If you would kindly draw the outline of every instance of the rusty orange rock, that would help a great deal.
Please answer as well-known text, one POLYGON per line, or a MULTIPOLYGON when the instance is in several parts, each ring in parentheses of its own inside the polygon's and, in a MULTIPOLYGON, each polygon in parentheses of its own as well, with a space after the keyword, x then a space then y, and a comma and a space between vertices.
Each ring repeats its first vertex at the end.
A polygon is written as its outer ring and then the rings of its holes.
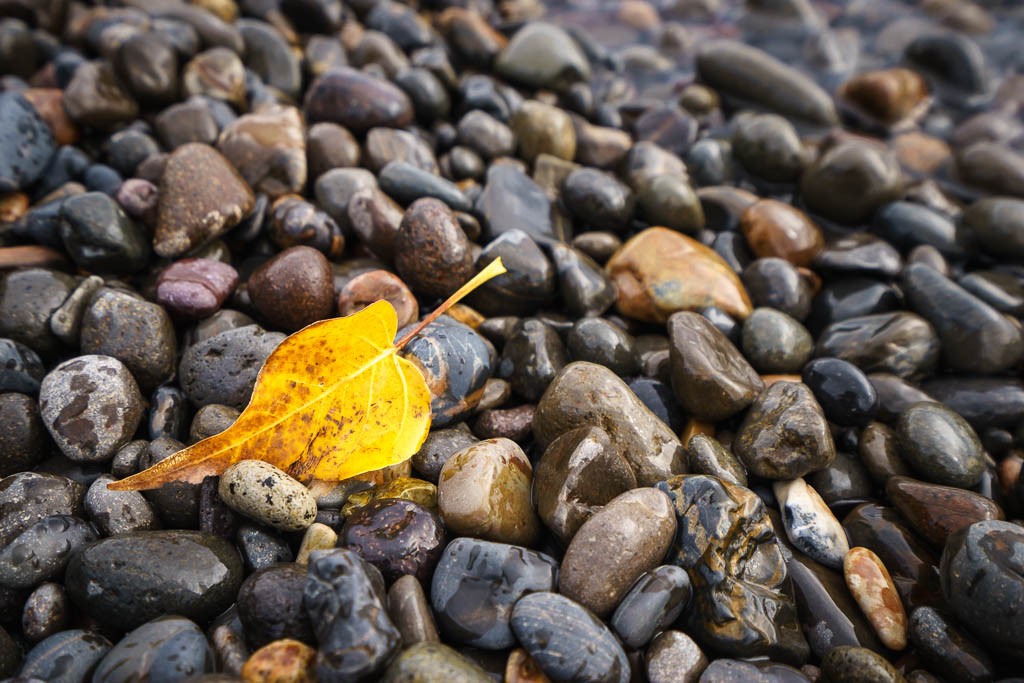
POLYGON ((856 547, 849 550, 844 559, 844 577, 852 595, 885 646, 896 651, 903 650, 907 644, 907 615, 888 571, 882 562, 874 552, 864 547, 856 547))
POLYGON ((79 130, 67 114, 62 104, 63 91, 56 88, 29 88, 22 93, 47 124, 59 145, 70 145, 76 143, 79 137, 79 130))
POLYGON ((923 78, 914 71, 904 68, 894 68, 868 72, 857 76, 844 84, 840 90, 840 95, 867 113, 885 123, 895 123, 912 114, 928 98, 928 88, 923 78))
POLYGON ((783 202, 772 199, 762 199, 749 207, 742 213, 741 224, 742 231, 752 251, 758 258, 771 257, 783 258, 796 266, 808 266, 824 247, 824 237, 819 227, 803 212, 783 202))
POLYGON ((713 305, 741 320, 746 319, 752 310, 751 301, 737 275, 716 252, 691 238, 663 227, 652 227, 641 232, 625 243, 609 260, 606 270, 617 291, 617 308, 622 315, 645 322, 663 323, 675 312, 687 310, 696 311, 713 305))
POLYGON ((253 653, 242 668, 241 677, 245 683, 316 683, 315 664, 316 650, 301 642, 289 638, 271 642, 253 653))

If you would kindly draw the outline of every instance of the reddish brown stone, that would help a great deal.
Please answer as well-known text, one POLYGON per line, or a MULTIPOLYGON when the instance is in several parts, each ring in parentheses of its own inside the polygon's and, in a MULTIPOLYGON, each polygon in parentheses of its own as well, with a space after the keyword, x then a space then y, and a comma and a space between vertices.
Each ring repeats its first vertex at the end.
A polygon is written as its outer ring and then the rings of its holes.
POLYGON ((419 315, 418 303, 414 295, 400 278, 393 274, 384 270, 372 270, 355 276, 344 285, 338 297, 339 314, 343 316, 351 315, 379 300, 388 300, 396 311, 399 329, 416 320, 419 315))
POLYGON ((763 199, 748 207, 742 215, 741 224, 743 233, 751 249, 758 258, 773 257, 782 258, 797 266, 808 266, 824 247, 824 239, 820 228, 801 211, 783 202, 771 199, 763 199))
POLYGON ((331 317, 335 306, 333 276, 330 264, 322 253, 309 247, 297 246, 284 251, 268 261, 253 272, 248 281, 248 291, 254 305, 261 315, 277 328, 290 333, 314 322, 331 317))
POLYGON ((885 123, 895 123, 913 113, 928 97, 928 88, 923 78, 914 71, 904 68, 893 68, 860 74, 844 84, 840 90, 840 95, 867 113, 885 123))
POLYGON ((63 91, 55 88, 29 88, 22 93, 33 106, 50 129, 58 145, 71 145, 78 141, 79 135, 78 129, 66 113, 62 104, 63 91))
POLYGON ((1003 512, 997 503, 985 497, 967 490, 923 482, 902 476, 893 476, 886 483, 886 495, 900 513, 921 536, 939 547, 943 547, 949 535, 978 521, 1005 519, 1003 512))

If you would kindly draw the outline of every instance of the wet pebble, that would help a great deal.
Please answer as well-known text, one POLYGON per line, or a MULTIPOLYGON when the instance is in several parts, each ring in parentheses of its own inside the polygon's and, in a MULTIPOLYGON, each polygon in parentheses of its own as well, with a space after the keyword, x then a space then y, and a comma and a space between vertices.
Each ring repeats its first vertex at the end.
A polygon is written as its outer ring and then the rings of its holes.
POLYGON ((815 348, 815 355, 836 357, 851 363, 867 373, 881 372, 895 375, 902 378, 917 377, 929 374, 937 364, 941 345, 934 327, 924 318, 909 312, 890 312, 853 317, 830 325, 818 337, 815 348))
POLYGON ((822 660, 822 675, 825 680, 835 683, 852 683, 856 681, 869 680, 881 683, 905 683, 905 679, 894 666, 882 656, 862 647, 842 646, 832 650, 822 660))
POLYGON ((529 23, 515 33, 504 48, 495 58, 494 69, 500 75, 510 81, 533 89, 565 90, 576 81, 586 81, 590 75, 590 68, 585 56, 572 38, 563 29, 545 22, 535 21, 529 23))
POLYGON ((61 205, 61 234, 65 248, 76 264, 81 268, 89 271, 118 274, 128 274, 136 272, 146 265, 150 251, 145 234, 141 228, 125 214, 114 199, 101 192, 89 192, 68 198, 61 205))
POLYGON ((315 499, 307 488, 275 466, 259 460, 243 460, 226 469, 220 478, 218 489, 219 495, 227 505, 239 513, 268 526, 285 531, 301 531, 315 520, 317 508, 315 499))
POLYGON ((497 371, 498 376, 509 381, 513 390, 528 401, 538 401, 556 376, 566 365, 568 361, 566 350, 561 338, 552 327, 537 319, 526 319, 505 344, 497 371))
POLYGON ((485 683, 491 680, 485 671, 471 660, 463 656, 453 649, 440 643, 417 643, 399 653, 384 672, 381 679, 382 683, 413 683, 417 681, 434 679, 448 681, 452 683, 485 683))
POLYGON ((299 683, 311 680, 314 675, 316 650, 302 642, 290 639, 282 639, 269 643, 252 653, 241 668, 240 675, 243 681, 285 681, 299 683))
POLYGON ((101 475, 92 483, 86 494, 84 505, 89 518, 103 536, 109 536, 136 531, 158 529, 161 525, 151 505, 139 491, 109 491, 106 485, 116 480, 112 475, 101 475))
POLYGON ((822 297, 814 295, 811 282, 788 261, 775 257, 753 259, 742 271, 741 278, 754 306, 771 308, 781 311, 802 322, 806 319, 811 311, 812 302, 822 297))
POLYGON ((276 327, 290 333, 317 321, 330 318, 335 309, 335 297, 332 272, 328 261, 319 251, 307 246, 295 246, 280 252, 253 272, 248 281, 248 292, 257 311, 276 327))
POLYGON ((765 374, 792 374, 799 373, 813 352, 813 339, 808 331, 797 321, 786 314, 769 308, 758 308, 744 321, 742 331, 742 346, 744 355, 757 370, 765 374))
POLYGON ((393 582, 388 591, 389 614, 402 636, 404 646, 409 647, 416 644, 425 642, 438 643, 440 639, 430 605, 419 579, 412 575, 404 575, 393 582))
POLYGON ((233 291, 238 281, 237 271, 229 265, 212 259, 185 259, 176 262, 160 273, 156 286, 156 301, 178 315, 193 318, 202 318, 210 316, 220 308, 233 291))
POLYGON ((247 577, 240 586, 236 603, 238 617, 244 629, 246 641, 254 650, 274 641, 285 638, 293 639, 310 645, 315 644, 312 625, 304 608, 304 592, 307 579, 306 566, 289 562, 283 562, 259 569, 247 577))
POLYGON ((980 643, 968 635, 946 615, 931 607, 918 607, 912 612, 909 624, 909 636, 923 662, 932 670, 942 672, 943 676, 960 681, 978 682, 992 680, 994 672, 994 663, 980 643))
POLYGON ((709 664, 708 659, 696 642, 684 632, 676 630, 665 630, 654 638, 645 654, 645 672, 650 683, 696 683, 709 664))
POLYGON ((311 83, 305 97, 304 112, 309 123, 324 121, 340 124, 355 134, 363 133, 374 127, 383 126, 401 128, 411 123, 413 111, 410 100, 401 90, 392 84, 347 67, 339 67, 328 71, 311 83))
POLYGON ((97 666, 112 647, 110 641, 101 634, 81 629, 71 629, 53 635, 37 644, 26 654, 19 673, 19 678, 29 681, 51 681, 63 683, 89 680, 97 666))
POLYGON ((70 619, 69 602, 65 590, 59 583, 45 582, 36 587, 25 602, 21 617, 22 632, 28 641, 35 643, 67 629, 70 619))
POLYGON ((411 575, 421 581, 427 581, 431 575, 445 545, 446 535, 445 526, 434 512, 412 501, 389 498, 381 498, 370 503, 349 517, 339 535, 340 544, 357 552, 366 561, 378 568, 389 584, 404 575, 411 575))
POLYGON ((15 92, 0 93, 0 123, 4 132, 0 137, 0 181, 0 191, 11 192, 28 188, 42 175, 56 149, 55 141, 49 128, 28 99, 15 92))
POLYGON ((873 419, 877 411, 878 398, 876 390, 864 373, 854 365, 846 361, 834 358, 817 358, 804 365, 801 376, 803 382, 811 389, 828 419, 832 422, 846 426, 862 426, 873 419))
POLYGON ((887 480, 885 488, 887 496, 892 504, 918 533, 937 547, 942 547, 951 534, 979 521, 1004 518, 1004 512, 997 503, 981 495, 961 488, 926 483, 903 476, 893 476, 887 480))
POLYGON ((93 527, 82 519, 65 515, 55 515, 47 517, 24 530, 0 549, 0 585, 10 588, 29 589, 45 581, 58 578, 73 555, 98 537, 93 527))
POLYGON ((842 569, 844 558, 850 548, 844 529, 815 490, 799 477, 790 481, 778 481, 773 484, 773 490, 779 505, 786 534, 792 544, 802 552, 818 562, 835 569, 842 569))
POLYGON ((892 650, 898 651, 904 649, 907 643, 907 616, 888 571, 877 555, 867 548, 855 547, 847 552, 843 562, 844 577, 852 595, 870 622, 884 645, 892 650))
POLYGON ((824 238, 820 229, 805 214, 783 202, 770 199, 762 199, 748 207, 742 214, 741 223, 742 232, 755 255, 760 258, 773 257, 783 258, 798 266, 809 266, 824 248, 824 238))
POLYGON ((809 209, 843 225, 857 225, 870 218, 873 212, 888 202, 896 199, 903 186, 903 178, 895 156, 884 148, 856 140, 848 140, 836 144, 822 153, 804 172, 800 182, 800 192, 809 209))
POLYGON ((220 333, 189 346, 183 354, 179 367, 180 383, 192 403, 198 407, 214 404, 224 405, 240 410, 248 404, 257 375, 263 363, 277 345, 286 338, 284 334, 277 332, 269 332, 256 325, 243 325, 220 333))
POLYGON ((984 468, 984 458, 981 444, 976 433, 962 417, 943 405, 929 402, 922 402, 911 405, 900 417, 898 430, 901 454, 923 478, 934 483, 950 486, 971 487, 979 482, 984 468))
POLYGON ((399 274, 412 290, 426 296, 440 297, 449 295, 473 275, 473 259, 466 236, 457 223, 450 209, 441 201, 431 198, 416 200, 407 210, 395 239, 396 265, 399 274))
POLYGON ((93 675, 95 680, 116 683, 146 677, 151 680, 187 678, 213 672, 215 668, 214 653, 202 630, 191 620, 176 616, 163 616, 142 625, 128 633, 109 650, 100 662, 93 675))
POLYGON ((643 574, 633 585, 623 598, 607 623, 627 647, 638 649, 645 647, 655 635, 671 626, 687 606, 692 592, 689 576, 682 568, 672 565, 662 565, 643 574))

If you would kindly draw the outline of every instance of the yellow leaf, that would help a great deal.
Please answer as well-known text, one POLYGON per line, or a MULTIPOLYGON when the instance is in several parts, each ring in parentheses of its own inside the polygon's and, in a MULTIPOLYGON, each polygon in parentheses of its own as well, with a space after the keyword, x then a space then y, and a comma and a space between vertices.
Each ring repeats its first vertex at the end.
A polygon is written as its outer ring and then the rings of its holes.
POLYGON ((506 270, 497 258, 398 342, 394 341, 397 330, 397 316, 390 302, 381 300, 350 316, 317 322, 291 335, 276 348, 260 370, 249 405, 230 428, 181 451, 145 471, 108 485, 110 490, 137 490, 154 488, 173 481, 200 483, 205 476, 218 475, 232 464, 246 458, 267 461, 305 482, 312 479, 339 480, 402 462, 413 455, 423 443, 429 429, 431 396, 420 369, 396 352, 426 326, 474 288, 506 270))

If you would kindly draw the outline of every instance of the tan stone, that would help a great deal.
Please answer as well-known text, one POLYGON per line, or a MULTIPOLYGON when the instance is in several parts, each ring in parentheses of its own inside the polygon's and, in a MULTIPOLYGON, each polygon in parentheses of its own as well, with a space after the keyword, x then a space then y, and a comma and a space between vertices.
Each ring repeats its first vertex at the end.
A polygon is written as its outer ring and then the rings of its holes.
POLYGON ((289 639, 284 639, 269 643, 252 654, 241 669, 241 678, 246 683, 316 683, 315 666, 316 650, 301 642, 289 639))
POLYGON ((896 651, 903 650, 907 644, 907 615, 888 571, 882 562, 874 552, 864 547, 853 547, 846 555, 843 566, 845 579, 852 595, 885 646, 896 651))

